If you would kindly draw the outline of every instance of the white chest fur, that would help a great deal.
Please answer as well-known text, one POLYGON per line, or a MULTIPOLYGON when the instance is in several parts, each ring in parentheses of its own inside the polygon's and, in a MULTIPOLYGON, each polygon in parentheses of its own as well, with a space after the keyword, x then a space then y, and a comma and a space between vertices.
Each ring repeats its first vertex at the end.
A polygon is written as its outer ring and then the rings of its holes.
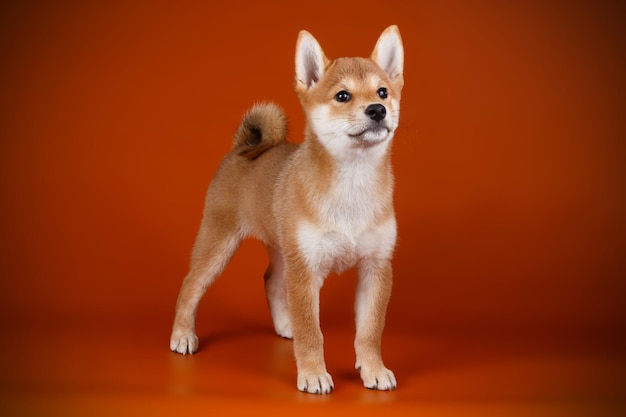
POLYGON ((330 229, 324 226, 303 222, 298 226, 298 241, 301 253, 303 254, 310 269, 324 276, 333 271, 340 272, 353 266, 361 259, 370 257, 389 258, 395 245, 396 235, 396 223, 395 218, 391 217, 383 223, 357 232, 350 232, 330 229))
POLYGON ((325 276, 332 271, 340 272, 355 265, 360 259, 371 256, 385 258, 390 257, 395 245, 396 235, 396 222, 394 216, 389 214, 388 207, 391 203, 391 189, 381 191, 380 171, 373 165, 381 159, 373 157, 365 149, 351 161, 346 161, 338 171, 334 182, 325 194, 316 200, 315 207, 318 216, 316 222, 304 221, 299 223, 297 233, 299 248, 310 268, 325 276))

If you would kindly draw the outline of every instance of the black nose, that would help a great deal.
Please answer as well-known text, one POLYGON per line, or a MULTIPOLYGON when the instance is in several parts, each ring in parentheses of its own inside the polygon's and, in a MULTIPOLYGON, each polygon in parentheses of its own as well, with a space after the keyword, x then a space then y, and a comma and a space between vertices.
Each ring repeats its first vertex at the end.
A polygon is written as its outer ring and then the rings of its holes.
POLYGON ((371 104, 366 108, 365 113, 369 118, 377 122, 385 118, 386 114, 386 109, 383 105, 379 104, 371 104))

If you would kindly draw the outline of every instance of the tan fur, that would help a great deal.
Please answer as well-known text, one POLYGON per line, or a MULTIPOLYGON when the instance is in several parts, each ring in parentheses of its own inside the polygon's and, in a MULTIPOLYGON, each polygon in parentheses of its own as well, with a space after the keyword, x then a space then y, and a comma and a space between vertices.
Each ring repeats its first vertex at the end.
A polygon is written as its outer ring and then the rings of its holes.
POLYGON ((310 393, 329 393, 334 385, 325 367, 322 335, 319 323, 319 292, 327 273, 357 266, 359 273, 356 308, 357 324, 355 343, 358 367, 365 387, 386 390, 396 388, 395 376, 383 364, 380 352, 385 313, 392 286, 391 257, 395 240, 396 226, 392 201, 393 179, 390 163, 390 143, 397 125, 402 79, 403 50, 398 30, 392 25, 380 37, 371 58, 343 58, 331 61, 326 58, 317 42, 307 31, 300 32, 296 52, 296 91, 307 116, 304 142, 300 146, 286 141, 286 117, 274 104, 255 105, 244 117, 233 143, 233 149, 223 160, 208 189, 203 217, 193 250, 190 272, 184 280, 178 299, 170 346, 172 350, 181 353, 194 353, 198 347, 194 321, 198 303, 208 287, 223 270, 243 238, 251 236, 262 240, 268 249, 270 264, 265 274, 266 293, 275 328, 279 335, 293 339, 298 372, 297 388, 310 393), (348 91, 352 97, 343 103, 336 98, 338 91, 348 91), (389 97, 381 95, 380 88, 385 88, 389 97))

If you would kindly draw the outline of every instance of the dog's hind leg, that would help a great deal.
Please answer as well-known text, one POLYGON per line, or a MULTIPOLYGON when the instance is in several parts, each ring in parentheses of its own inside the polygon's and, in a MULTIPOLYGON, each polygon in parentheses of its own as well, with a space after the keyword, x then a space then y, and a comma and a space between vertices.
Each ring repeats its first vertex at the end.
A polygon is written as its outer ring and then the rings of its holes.
POLYGON ((285 338, 293 338, 291 323, 287 301, 286 289, 284 279, 284 261, 282 253, 277 249, 270 246, 266 246, 270 260, 270 263, 264 275, 266 295, 275 330, 278 335, 285 338))
POLYGON ((225 226, 229 222, 221 222, 218 216, 205 216, 197 237, 193 252, 190 270, 183 282, 178 298, 174 323, 170 341, 170 350, 183 354, 196 352, 198 348, 198 339, 195 332, 195 317, 200 300, 208 288, 222 272, 241 242, 242 237, 238 230, 230 230, 225 226))

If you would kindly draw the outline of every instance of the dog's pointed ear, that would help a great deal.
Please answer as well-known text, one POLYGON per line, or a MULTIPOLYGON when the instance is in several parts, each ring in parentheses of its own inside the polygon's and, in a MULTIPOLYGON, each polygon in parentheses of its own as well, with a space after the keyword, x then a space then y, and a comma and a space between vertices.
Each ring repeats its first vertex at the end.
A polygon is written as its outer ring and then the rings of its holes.
POLYGON ((372 53, 371 59, 386 72, 392 81, 403 81, 404 51, 402 41, 398 27, 394 25, 387 28, 380 36, 372 53))
POLYGON ((321 79, 328 61, 321 47, 315 38, 309 32, 302 30, 299 34, 297 41, 295 61, 296 81, 296 88, 306 91, 312 87, 321 79))

